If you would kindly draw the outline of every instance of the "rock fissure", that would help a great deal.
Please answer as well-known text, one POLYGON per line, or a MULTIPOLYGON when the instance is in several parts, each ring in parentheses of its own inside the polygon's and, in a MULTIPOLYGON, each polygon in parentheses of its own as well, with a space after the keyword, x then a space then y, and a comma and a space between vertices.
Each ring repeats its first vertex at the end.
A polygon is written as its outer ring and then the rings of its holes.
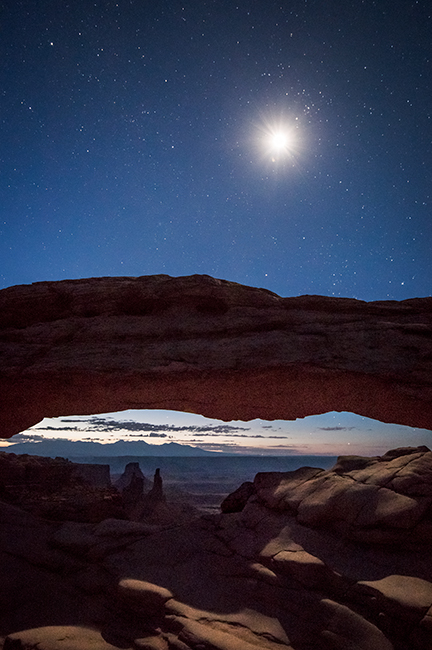
MULTIPOLYGON (((408 457, 407 462, 400 467, 401 468, 396 469, 394 473, 387 483, 383 486, 387 487, 391 483, 393 483, 396 478, 400 475, 406 473, 406 472, 410 465, 415 465, 418 460, 421 456, 421 453, 417 454, 413 454, 413 457, 408 457)), ((398 492, 395 487, 391 487, 388 489, 392 489, 397 492, 398 492)))
MULTIPOLYGON (((212 623, 215 629, 219 629, 218 625, 221 625, 221 631, 226 631, 234 636, 241 639, 241 636, 237 637, 236 632, 241 632, 248 633, 251 637, 251 628, 243 624, 230 621, 227 623, 226 621, 215 619, 207 619, 206 621, 212 628, 212 623)), ((284 641, 268 632, 265 632, 253 629, 253 643, 258 646, 259 640, 267 641, 280 647, 287 647, 287 641, 289 640, 284 641)), ((235 648, 235 641, 232 641, 235 648)))

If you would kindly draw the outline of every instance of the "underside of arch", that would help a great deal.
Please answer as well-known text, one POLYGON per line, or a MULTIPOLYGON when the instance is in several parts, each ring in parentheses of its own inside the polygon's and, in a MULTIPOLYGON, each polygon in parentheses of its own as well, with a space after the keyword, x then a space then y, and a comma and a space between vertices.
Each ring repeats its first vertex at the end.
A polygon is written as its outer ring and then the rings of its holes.
POLYGON ((129 409, 167 409, 192 412, 223 420, 290 419, 332 411, 349 411, 387 422, 432 429, 432 297, 368 303, 351 299, 314 296, 282 298, 269 291, 203 276, 173 277, 159 275, 134 278, 94 278, 16 286, 0 291, 0 437, 7 438, 40 421, 44 417, 101 413, 129 409))

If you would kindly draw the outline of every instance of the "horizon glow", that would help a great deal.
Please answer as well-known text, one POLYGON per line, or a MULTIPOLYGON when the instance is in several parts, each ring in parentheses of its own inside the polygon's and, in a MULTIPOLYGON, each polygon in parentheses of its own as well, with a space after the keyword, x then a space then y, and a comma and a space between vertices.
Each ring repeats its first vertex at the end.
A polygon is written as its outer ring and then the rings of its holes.
POLYGON ((47 439, 90 440, 107 444, 122 440, 142 440, 155 445, 171 442, 199 447, 206 450, 251 455, 362 455, 371 456, 380 455, 392 448, 404 446, 432 445, 432 431, 393 424, 387 424, 350 413, 331 412, 293 421, 266 421, 257 419, 249 422, 237 421, 227 423, 193 414, 168 411, 130 410, 91 416, 71 416, 47 419, 6 442, 1 446, 11 446, 25 436, 40 436, 47 439), (147 430, 139 429, 146 423, 151 427, 147 430))

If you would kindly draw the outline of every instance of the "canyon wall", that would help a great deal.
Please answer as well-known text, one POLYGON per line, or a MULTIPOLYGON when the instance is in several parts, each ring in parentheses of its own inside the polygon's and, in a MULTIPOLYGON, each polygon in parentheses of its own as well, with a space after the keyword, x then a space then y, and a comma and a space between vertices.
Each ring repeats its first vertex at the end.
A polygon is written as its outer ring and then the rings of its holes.
POLYGON ((0 437, 8 438, 38 422, 44 417, 100 413, 131 409, 168 409, 191 412, 222 420, 281 419, 289 420, 330 411, 349 411, 383 421, 432 429, 432 298, 419 298, 402 301, 365 302, 352 299, 315 296, 283 298, 271 292, 205 276, 172 277, 159 275, 134 278, 112 277, 37 283, 11 287, 0 291, 0 437))

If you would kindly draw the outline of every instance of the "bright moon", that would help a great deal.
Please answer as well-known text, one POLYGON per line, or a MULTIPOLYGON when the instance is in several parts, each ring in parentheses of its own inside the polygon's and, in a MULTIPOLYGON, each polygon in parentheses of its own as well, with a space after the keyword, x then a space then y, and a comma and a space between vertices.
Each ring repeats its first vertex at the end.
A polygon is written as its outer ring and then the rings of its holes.
POLYGON ((274 163, 281 163, 286 159, 294 159, 298 146, 296 129, 291 125, 278 123, 280 124, 266 124, 262 130, 260 141, 261 149, 265 156, 269 158, 274 163))
POLYGON ((291 167, 295 166, 300 148, 301 135, 297 118, 286 119, 269 116, 261 118, 261 122, 255 125, 254 145, 261 160, 272 163, 272 167, 291 167))
POLYGON ((280 152, 285 149, 289 148, 289 142, 290 140, 287 134, 281 131, 278 131, 271 135, 270 140, 270 145, 273 150, 280 152))

